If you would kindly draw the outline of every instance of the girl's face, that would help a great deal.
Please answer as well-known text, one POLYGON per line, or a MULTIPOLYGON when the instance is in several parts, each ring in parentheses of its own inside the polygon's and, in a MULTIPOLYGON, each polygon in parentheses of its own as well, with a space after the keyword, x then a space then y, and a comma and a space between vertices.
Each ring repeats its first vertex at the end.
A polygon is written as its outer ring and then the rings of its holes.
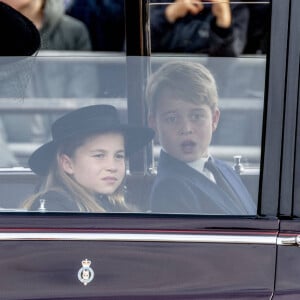
POLYGON ((125 155, 124 138, 122 134, 118 133, 108 133, 104 134, 96 134, 86 140, 85 143, 76 149, 72 158, 65 154, 60 155, 60 164, 64 171, 71 176, 82 186, 92 192, 97 193, 105 194, 109 195, 115 192, 122 182, 125 176, 125 155))

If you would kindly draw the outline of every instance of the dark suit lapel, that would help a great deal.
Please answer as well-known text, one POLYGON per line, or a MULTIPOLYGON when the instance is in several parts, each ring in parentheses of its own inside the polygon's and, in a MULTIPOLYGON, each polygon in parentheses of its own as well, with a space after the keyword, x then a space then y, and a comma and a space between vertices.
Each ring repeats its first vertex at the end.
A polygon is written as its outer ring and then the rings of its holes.
POLYGON ((232 189, 236 196, 236 202, 235 200, 236 205, 239 205, 241 209, 245 212, 248 212, 254 209, 251 204, 254 204, 252 199, 247 190, 244 186, 240 179, 239 179, 237 174, 234 173, 234 170, 229 170, 229 167, 226 166, 218 160, 215 160, 215 162, 218 167, 220 171, 223 175, 225 179, 229 182, 228 179, 230 179, 230 183, 229 183, 232 189))
MULTIPOLYGON (((158 175, 165 173, 166 177, 171 175, 179 177, 184 173, 184 180, 188 180, 200 190, 201 190, 202 194, 205 194, 208 199, 223 211, 228 214, 235 214, 242 213, 242 211, 236 208, 236 203, 219 187, 215 183, 210 180, 204 175, 194 169, 185 163, 173 158, 165 152, 161 151, 159 161, 158 175)), ((198 201, 201 201, 200 197, 198 201)))

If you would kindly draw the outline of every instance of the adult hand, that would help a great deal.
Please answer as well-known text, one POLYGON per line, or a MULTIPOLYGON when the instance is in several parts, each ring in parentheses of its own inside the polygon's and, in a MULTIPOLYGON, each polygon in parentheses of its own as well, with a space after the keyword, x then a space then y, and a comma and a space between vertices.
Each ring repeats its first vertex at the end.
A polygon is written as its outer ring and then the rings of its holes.
POLYGON ((224 28, 228 28, 231 26, 232 16, 231 18, 230 0, 210 0, 212 3, 212 13, 216 18, 216 25, 219 27, 224 28))
POLYGON ((185 17, 188 14, 196 15, 197 14, 203 10, 204 6, 201 0, 175 0, 172 4, 168 5, 165 11, 165 15, 167 19, 170 23, 174 23, 177 19, 185 17))

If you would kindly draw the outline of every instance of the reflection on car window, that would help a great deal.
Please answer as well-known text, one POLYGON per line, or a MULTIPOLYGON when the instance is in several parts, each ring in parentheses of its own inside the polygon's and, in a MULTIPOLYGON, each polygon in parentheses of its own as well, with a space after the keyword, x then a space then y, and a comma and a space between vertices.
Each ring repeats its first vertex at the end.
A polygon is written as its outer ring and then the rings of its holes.
MULTIPOLYGON (((188 70, 197 66, 205 73, 194 78, 200 81, 198 85, 191 80, 166 73, 162 86, 171 86, 169 90, 165 89, 160 93, 156 92, 153 86, 159 90, 159 84, 152 79, 148 81, 147 100, 149 105, 151 88, 156 109, 161 108, 163 112, 153 112, 153 108, 149 107, 149 125, 156 129, 156 135, 154 143, 154 169, 158 165, 160 150, 174 169, 171 175, 183 174, 182 166, 190 171, 192 185, 199 168, 203 168, 207 160, 210 156, 220 169, 233 179, 235 185, 231 188, 236 197, 246 197, 242 201, 238 200, 238 209, 227 208, 222 203, 221 190, 207 193, 213 198, 207 203, 213 207, 202 209, 202 194, 195 190, 192 195, 195 199, 168 178, 165 184, 166 190, 176 191, 176 197, 182 195, 187 205, 192 207, 190 201, 199 202, 200 208, 188 210, 177 205, 174 196, 168 196, 166 191, 159 192, 151 191, 156 175, 142 176, 131 174, 126 181, 124 194, 132 212, 151 212, 207 214, 255 214, 255 205, 257 201, 260 155, 260 143, 264 89, 263 82, 265 71, 265 58, 195 58, 191 59, 177 58, 170 59, 157 57, 151 59, 151 66, 154 74, 164 66, 170 66, 175 70, 188 69, 178 74, 192 74, 198 70, 188 70), (240 176, 248 172, 245 183, 241 183, 240 176), (217 200, 222 209, 214 210, 213 205, 217 200), (203 85, 212 87, 207 93, 202 91, 203 85), (159 104, 157 99, 161 96, 166 103, 159 104), (177 157, 187 166, 177 165, 177 157), (234 164, 236 169, 240 174, 233 170, 234 164), (187 98, 187 102, 182 101, 187 98)), ((103 104, 109 104, 117 109, 122 123, 127 123, 126 114, 127 109, 125 73, 126 61, 121 58, 100 59, 90 58, 76 60, 59 57, 55 59, 41 56, 34 59, 31 79, 27 87, 24 100, 12 100, 6 95, 1 97, 2 112, 1 118, 6 139, 7 149, 15 161, 3 161, 1 166, 8 181, 9 171, 23 173, 24 182, 14 190, 13 198, 10 190, 13 186, 13 176, 5 191, 10 199, 3 197, 1 207, 10 209, 31 207, 21 204, 32 195, 38 179, 30 172, 28 160, 34 151, 54 138, 52 124, 63 116, 80 108, 103 104), (33 180, 28 180, 27 174, 33 180), (51 81, 44 80, 51 77, 51 81)), ((216 176, 207 170, 206 184, 214 187, 217 181, 216 176)), ((68 209, 69 200, 67 196, 60 211, 81 211, 72 207, 68 209)), ((34 210, 47 209, 47 202, 35 202, 34 210)), ((44 158, 39 161, 37 169, 42 168, 42 163, 48 160, 44 158)), ((83 124, 83 117, 78 117, 78 125, 83 124)), ((63 126, 58 130, 67 131, 68 126, 63 126)), ((126 79, 135 82, 135 78, 126 79)), ((56 194, 50 197, 58 198, 56 194)))
POLYGON ((93 51, 124 51, 125 39, 125 23, 124 4, 124 0, 96 1, 89 1, 71 0, 66 6, 66 13, 70 16, 82 21, 87 27, 91 41, 93 51))
MULTIPOLYGON (((226 134, 219 136, 219 144, 211 144, 214 133, 218 131, 222 117, 222 110, 218 104, 219 100, 216 81, 212 73, 219 74, 221 78, 225 76, 224 69, 228 73, 227 63, 234 67, 232 59, 219 59, 200 60, 195 59, 191 61, 171 61, 158 66, 149 81, 147 88, 147 96, 149 115, 149 124, 156 129, 158 149, 160 148, 157 171, 158 175, 155 181, 150 198, 152 212, 203 214, 256 214, 255 204, 257 196, 253 200, 248 190, 236 172, 242 169, 240 149, 233 144, 230 152, 226 134), (236 160, 236 171, 233 167, 234 156, 236 160)), ((223 130, 231 130, 229 135, 236 136, 235 131, 239 132, 242 128, 235 126, 236 122, 243 124, 244 115, 248 114, 247 102, 252 101, 244 97, 223 99, 224 111, 227 106, 230 122, 224 123, 223 130)), ((243 148, 246 159, 255 147, 257 151, 253 163, 259 164, 259 145, 253 145, 248 148, 243 148)), ((256 130, 256 134, 260 135, 262 118, 255 129, 251 120, 249 129, 243 130, 243 135, 256 130)), ((261 99, 258 107, 254 107, 254 114, 261 113, 263 106, 263 99, 261 99)), ((264 72, 264 60, 263 62, 261 72, 264 72)))
POLYGON ((139 126, 130 126, 121 123, 115 106, 99 104, 78 108, 56 120, 51 127, 52 137, 51 141, 44 144, 34 151, 29 158, 29 168, 43 179, 39 191, 24 203, 24 207, 33 211, 41 210, 62 211, 105 212, 126 212, 131 211, 125 200, 124 186, 125 178, 125 159, 148 144, 153 137, 154 133, 151 129, 139 126))
POLYGON ((268 45, 268 25, 270 9, 268 2, 260 0, 248 2, 223 0, 217 1, 169 0, 165 1, 159 0, 152 0, 150 12, 151 26, 151 49, 153 53, 196 53, 206 54, 212 56, 231 56, 235 57, 244 54, 249 54, 266 53, 268 45))
MULTIPOLYGON (((1 101, 2 143, 6 147, 2 147, 1 164, 3 176, 16 174, 17 178, 23 174, 23 178, 15 179, 17 181, 24 181, 20 186, 16 185, 14 190, 13 177, 6 178, 10 185, 4 184, 4 191, 7 195, 0 206, 7 209, 28 208, 28 205, 23 206, 23 201, 42 188, 42 186, 37 186, 37 178, 32 175, 28 160, 32 153, 42 145, 48 143, 52 138, 51 125, 62 116, 82 107, 108 104, 117 109, 120 122, 127 123, 127 107, 124 57, 118 56, 113 58, 109 57, 95 59, 92 55, 82 59, 59 56, 53 57, 43 56, 43 51, 37 58, 23 58, 22 63, 27 65, 23 72, 19 69, 20 62, 3 58, 1 62, 12 68, 2 82, 7 88, 7 82, 12 86, 22 87, 22 93, 17 89, 11 88, 9 95, 6 89, 1 89, 1 101), (20 76, 13 76, 16 72, 20 76)), ((82 123, 79 116, 76 123, 81 127, 82 123)), ((61 133, 67 133, 67 128, 60 128, 61 133)), ((44 161, 51 160, 51 157, 45 157, 44 161)), ((66 202, 61 207, 68 207, 66 202)), ((126 155, 118 152, 118 156, 126 155)), ((47 203, 43 205, 47 210, 47 203)), ((49 181, 44 184, 49 185, 49 181)))
MULTIPOLYGON (((124 55, 114 54, 110 55, 90 52, 83 55, 63 52, 42 51, 35 57, 20 59, 2 57, 0 77, 0 126, 1 140, 0 173, 1 211, 31 211, 47 213, 52 211, 73 213, 80 212, 166 213, 208 215, 255 215, 258 202, 258 194, 265 85, 265 70, 268 51, 268 25, 258 32, 251 28, 263 25, 253 24, 253 16, 268 15, 270 5, 263 1, 256 1, 251 8, 247 3, 248 16, 247 38, 242 50, 237 53, 225 52, 187 51, 168 49, 161 51, 152 43, 152 58, 133 57, 128 61, 124 55), (42 179, 27 161, 37 149, 53 140, 53 124, 62 117, 81 108, 102 105, 110 105, 116 108, 121 124, 133 123, 128 118, 128 88, 141 81, 140 77, 144 78, 145 98, 148 116, 148 125, 156 131, 152 144, 143 144, 154 156, 144 162, 147 166, 147 174, 133 173, 126 155, 124 161, 126 176, 121 178, 120 193, 124 202, 107 201, 106 197, 98 197, 96 206, 78 205, 76 198, 80 193, 58 199, 56 187, 49 200, 44 196, 50 183, 42 179), (150 66, 150 79, 147 70, 144 75, 126 72, 131 65, 141 64, 150 66), (215 168, 225 179, 222 184, 215 168), (203 71, 198 74, 197 67, 203 71), (55 201, 62 205, 57 207, 55 201)), ((150 1, 152 35, 156 12, 153 8, 166 9, 166 2, 150 1)), ((119 179, 114 176, 108 176, 107 182, 111 185, 119 179)), ((82 119, 78 117, 78 124, 83 123, 82 119)), ((117 157, 123 153, 115 151, 117 157)), ((141 137, 133 140, 141 142, 141 137)), ((98 158, 104 153, 96 153, 98 158)), ((143 113, 136 109, 135 114, 143 113)), ((176 45, 175 40, 169 45, 176 45)), ((161 41, 169 42, 167 38, 161 41)))

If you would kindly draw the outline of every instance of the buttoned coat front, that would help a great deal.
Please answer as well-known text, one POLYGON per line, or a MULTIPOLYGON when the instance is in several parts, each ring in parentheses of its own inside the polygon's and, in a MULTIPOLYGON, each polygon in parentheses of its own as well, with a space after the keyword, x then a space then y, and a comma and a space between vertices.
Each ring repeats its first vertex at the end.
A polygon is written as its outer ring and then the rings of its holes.
POLYGON ((163 151, 161 151, 158 166, 158 174, 153 186, 150 197, 151 208, 151 212, 170 213, 199 214, 245 215, 256 215, 256 210, 254 202, 240 178, 232 168, 222 161, 214 159, 215 164, 223 175, 235 193, 238 199, 232 199, 218 186, 204 175, 194 169, 185 163, 178 160, 172 157, 163 151))

